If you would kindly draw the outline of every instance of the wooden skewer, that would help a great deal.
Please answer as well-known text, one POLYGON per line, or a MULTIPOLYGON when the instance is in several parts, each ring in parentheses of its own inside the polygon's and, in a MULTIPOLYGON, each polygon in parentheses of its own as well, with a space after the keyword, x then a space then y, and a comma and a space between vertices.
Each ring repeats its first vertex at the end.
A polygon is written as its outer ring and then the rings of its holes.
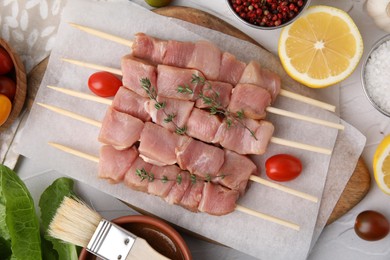
MULTIPOLYGON (((260 218, 279 224, 293 229, 299 231, 300 229, 299 225, 292 223, 282 219, 271 216, 267 214, 261 213, 245 207, 238 205, 237 204, 235 209, 244 213, 260 218)), ((99 163, 99 158, 82 152, 63 145, 57 143, 49 142, 48 144, 60 150, 73 155, 99 163)))
POLYGON ((111 99, 105 98, 98 96, 85 93, 69 89, 62 88, 54 86, 48 85, 47 87, 49 88, 68 95, 71 96, 80 98, 86 100, 97 102, 102 104, 111 105, 113 101, 111 99))
POLYGON ((110 34, 94 29, 93 28, 80 25, 70 22, 69 24, 74 27, 80 30, 96 36, 100 38, 107 39, 129 47, 132 48, 133 44, 133 41, 129 40, 110 34))
POLYGON ((104 66, 91 63, 89 63, 72 59, 63 58, 60 60, 62 60, 69 63, 83 67, 102 71, 106 71, 117 75, 122 76, 122 71, 119 69, 112 68, 104 66))
POLYGON ((317 203, 318 202, 318 198, 316 197, 303 192, 298 191, 293 189, 267 180, 257 176, 253 175, 251 175, 249 179, 252 181, 253 181, 266 186, 272 188, 282 191, 301 198, 317 203))
MULTIPOLYGON (((318 119, 311 117, 288 111, 272 107, 267 107, 266 110, 267 112, 296 119, 313 123, 341 130, 344 130, 344 125, 331 122, 324 120, 318 119)), ((62 58, 63 61, 80 66, 97 70, 110 72, 117 75, 122 76, 122 71, 118 69, 108 67, 100 65, 85 62, 72 59, 70 59, 62 58)), ((72 95, 71 92, 67 92, 63 91, 61 92, 72 95)))
MULTIPOLYGON (((266 111, 271 113, 296 119, 313 123, 337 129, 344 130, 344 125, 331 122, 306 116, 288 111, 272 107, 266 107, 266 111)), ((68 95, 80 98, 86 100, 94 101, 100 103, 110 105, 112 104, 112 100, 105 98, 100 97, 73 90, 58 87, 54 86, 47 86, 50 88, 68 95)))
MULTIPOLYGON (((282 185, 271 182, 267 180, 254 175, 252 175, 249 179, 260 184, 262 184, 269 187, 274 188, 279 190, 296 196, 316 203, 318 202, 318 198, 314 196, 286 187, 282 185)), ((37 104, 55 112, 62 114, 69 117, 77 119, 81 121, 86 122, 98 127, 101 127, 101 123, 84 117, 68 111, 55 107, 41 103, 37 103, 37 104)), ((105 104, 111 103, 112 101, 104 98, 86 94, 78 92, 75 92, 79 94, 85 95, 91 100, 98 100, 105 104)), ((59 92, 65 89, 59 88, 58 87, 59 92)), ((51 88, 56 89, 56 87, 48 86, 51 88)))
MULTIPOLYGON (((75 23, 68 23, 72 26, 78 29, 83 31, 101 38, 116 42, 123 45, 128 46, 131 48, 133 45, 133 41, 132 41, 97 30, 90 27, 83 26, 75 23)), ((323 102, 310 98, 282 89, 280 93, 279 94, 286 97, 300 101, 305 103, 325 109, 330 111, 335 112, 336 108, 333 105, 323 102)))
POLYGON ((100 128, 102 127, 102 123, 97 121, 83 116, 66 110, 52 106, 38 102, 37 103, 37 104, 48 109, 63 115, 77 120, 83 122, 87 123, 100 128))
MULTIPOLYGON (((332 150, 316 146, 301 143, 288 140, 275 137, 271 137, 271 138, 270 142, 282 145, 305 150, 324 154, 329 155, 332 153, 332 150)), ((91 124, 98 127, 101 127, 101 123, 78 114, 53 106, 41 103, 36 103, 39 105, 58 113, 75 119, 83 122, 91 124)))

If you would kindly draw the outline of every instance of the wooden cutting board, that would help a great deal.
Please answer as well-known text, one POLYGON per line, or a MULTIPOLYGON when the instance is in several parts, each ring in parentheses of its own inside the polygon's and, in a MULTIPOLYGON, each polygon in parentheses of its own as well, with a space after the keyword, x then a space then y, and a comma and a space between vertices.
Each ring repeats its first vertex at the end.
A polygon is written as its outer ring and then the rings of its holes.
MULTIPOLYGON (((193 8, 172 6, 152 10, 156 13, 166 16, 176 18, 215 30, 219 31, 243 40, 259 45, 257 42, 236 28, 222 20, 210 14, 193 8)), ((360 158, 353 174, 345 188, 331 215, 328 220, 327 224, 331 223, 343 215, 361 201, 367 193, 370 187, 371 180, 369 172, 362 158, 360 158)), ((28 77, 28 92, 27 97, 28 107, 31 107, 32 104, 47 66, 48 58, 32 70, 28 77)))

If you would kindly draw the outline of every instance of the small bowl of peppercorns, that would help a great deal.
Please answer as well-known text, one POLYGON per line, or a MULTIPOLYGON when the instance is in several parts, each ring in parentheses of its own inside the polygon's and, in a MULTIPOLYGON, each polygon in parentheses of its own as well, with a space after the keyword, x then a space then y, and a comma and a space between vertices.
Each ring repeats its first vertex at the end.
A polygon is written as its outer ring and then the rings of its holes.
POLYGON ((269 30, 281 28, 293 22, 305 8, 309 6, 310 0, 226 0, 230 9, 239 20, 248 25, 255 28, 269 30))

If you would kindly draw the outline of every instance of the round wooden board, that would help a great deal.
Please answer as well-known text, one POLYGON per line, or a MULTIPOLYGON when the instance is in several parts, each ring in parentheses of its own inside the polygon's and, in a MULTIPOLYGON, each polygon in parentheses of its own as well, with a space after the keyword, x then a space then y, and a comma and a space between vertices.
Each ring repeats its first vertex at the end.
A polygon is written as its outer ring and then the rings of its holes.
MULTIPOLYGON (((371 179, 369 172, 362 158, 360 158, 353 174, 346 186, 331 215, 328 220, 327 224, 329 224, 336 220, 347 212, 362 200, 369 190, 370 189, 371 179)), ((229 24, 214 16, 205 12, 196 9, 185 7, 172 6, 156 9, 153 11, 158 14, 183 20, 215 30, 220 31, 243 40, 249 41, 258 45, 253 39, 229 24)), ((28 107, 31 107, 42 78, 46 69, 48 59, 46 59, 34 68, 28 76, 28 86, 27 103, 28 107)))

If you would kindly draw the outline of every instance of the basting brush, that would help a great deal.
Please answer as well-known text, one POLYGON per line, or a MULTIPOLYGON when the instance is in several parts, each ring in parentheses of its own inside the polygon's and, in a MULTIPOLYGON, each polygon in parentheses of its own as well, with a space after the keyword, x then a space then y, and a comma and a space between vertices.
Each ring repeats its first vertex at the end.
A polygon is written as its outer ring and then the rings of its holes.
POLYGON ((99 213, 93 210, 82 201, 75 198, 65 197, 55 215, 49 226, 49 235, 53 237, 85 248, 93 254, 103 259, 147 259, 166 260, 167 258, 156 251, 144 239, 137 236, 113 223, 102 218, 99 213))

